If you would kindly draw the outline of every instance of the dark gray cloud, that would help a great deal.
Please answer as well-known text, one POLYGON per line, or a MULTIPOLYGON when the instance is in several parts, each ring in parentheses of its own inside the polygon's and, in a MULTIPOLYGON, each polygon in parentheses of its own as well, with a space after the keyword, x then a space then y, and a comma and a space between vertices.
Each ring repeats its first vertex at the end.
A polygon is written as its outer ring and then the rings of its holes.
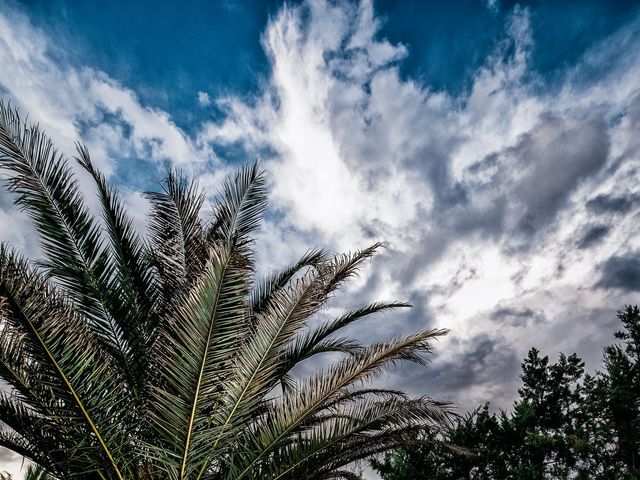
MULTIPOLYGON (((434 293, 439 295, 450 296, 461 289, 467 281, 471 280, 477 277, 477 270, 472 266, 464 264, 460 267, 446 284, 439 284, 433 287, 429 293, 434 293)), ((420 295, 424 295, 423 292, 416 292, 420 295)))
POLYGON ((513 186, 512 196, 520 205, 516 227, 517 231, 527 237, 533 235, 554 220, 572 192, 584 179, 600 170, 606 161, 609 153, 610 142, 607 124, 602 118, 573 119, 562 119, 548 114, 536 127, 522 137, 519 143, 507 153, 516 169, 523 173, 513 186))
POLYGON ((586 249, 601 243, 611 230, 611 229, 608 225, 591 225, 584 229, 580 237, 576 243, 576 246, 580 249, 586 249))
POLYGON ((600 194, 586 202, 587 209, 598 214, 623 214, 627 213, 640 203, 640 195, 636 194, 622 194, 618 195, 600 194))
POLYGON ((408 167, 417 167, 422 169, 423 174, 428 180, 431 186, 434 196, 435 203, 433 208, 446 210, 457 205, 469 205, 469 194, 463 185, 453 179, 451 174, 450 155, 452 149, 456 148, 457 141, 453 139, 444 147, 445 151, 435 151, 431 145, 418 152, 416 156, 408 162, 408 167))
POLYGON ((466 343, 463 355, 451 363, 435 364, 431 375, 438 379, 445 389, 449 391, 457 391, 487 381, 494 381, 490 379, 495 375, 500 376, 499 371, 510 372, 507 377, 512 377, 514 372, 518 370, 520 361, 514 350, 509 347, 501 337, 496 338, 483 334, 471 339, 466 343))
MULTIPOLYGON (((584 180, 600 171, 609 157, 610 141, 607 123, 599 116, 561 118, 547 114, 513 146, 489 155, 465 169, 463 183, 452 180, 449 167, 441 152, 434 156, 432 152, 422 151, 426 159, 421 163, 414 163, 433 187, 435 195, 434 209, 428 214, 437 228, 426 231, 422 243, 430 248, 417 253, 407 267, 406 279, 415 278, 415 265, 425 266, 443 256, 452 238, 477 237, 499 241, 506 240, 512 253, 528 250, 533 244, 532 238, 548 228, 567 205, 569 197, 584 180)), ((601 240, 607 232, 602 229, 590 232, 583 245, 594 244, 598 233, 601 240)))
POLYGON ((482 334, 463 342, 453 339, 450 348, 462 353, 451 360, 441 360, 436 343, 436 355, 428 368, 412 365, 403 366, 401 371, 396 372, 391 381, 392 386, 405 388, 414 393, 427 392, 440 400, 454 400, 461 409, 475 408, 479 403, 492 400, 500 407, 508 407, 515 394, 521 360, 515 349, 502 337, 493 337, 487 334, 482 334), (470 393, 470 386, 474 386, 475 392, 470 393))
POLYGON ((601 277, 596 286, 602 288, 614 288, 626 291, 640 291, 640 252, 630 252, 630 253, 618 256, 612 256, 600 266, 601 272, 601 277))
POLYGON ((539 324, 544 323, 547 321, 542 310, 529 308, 502 307, 495 310, 491 313, 490 318, 491 320, 504 326, 525 327, 534 324, 539 324))

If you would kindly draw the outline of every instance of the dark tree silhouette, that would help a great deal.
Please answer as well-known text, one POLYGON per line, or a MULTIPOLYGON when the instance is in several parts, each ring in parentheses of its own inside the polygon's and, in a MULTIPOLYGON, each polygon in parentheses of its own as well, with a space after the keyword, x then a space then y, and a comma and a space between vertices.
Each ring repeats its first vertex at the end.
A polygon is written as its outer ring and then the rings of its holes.
POLYGON ((519 390, 519 397, 510 413, 503 411, 492 414, 486 404, 458 421, 455 426, 440 437, 441 443, 433 442, 417 447, 407 446, 374 461, 373 465, 385 480, 454 479, 496 479, 509 478, 527 480, 554 479, 613 479, 626 480, 640 478, 639 464, 640 452, 640 309, 630 306, 617 313, 624 329, 614 334, 623 343, 606 346, 604 350, 603 368, 594 375, 584 375, 584 363, 574 354, 569 356, 561 355, 554 365, 532 348, 522 365, 522 386, 519 390), (449 445, 455 445, 465 451, 451 449, 449 445))

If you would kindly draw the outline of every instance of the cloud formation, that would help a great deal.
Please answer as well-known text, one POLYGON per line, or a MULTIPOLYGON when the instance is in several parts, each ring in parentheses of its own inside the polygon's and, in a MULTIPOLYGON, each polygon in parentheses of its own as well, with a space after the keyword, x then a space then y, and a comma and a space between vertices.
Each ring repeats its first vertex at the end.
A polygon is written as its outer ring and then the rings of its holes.
POLYGON ((596 286, 604 288, 609 288, 620 289, 625 291, 640 292, 640 252, 630 252, 624 255, 615 255, 606 260, 601 266, 601 271, 602 275, 596 286))
MULTIPOLYGON (((516 353, 495 359, 504 372, 534 344, 550 354, 578 349, 595 368, 601 344, 610 338, 608 317, 632 298, 609 283, 593 283, 614 252, 626 252, 635 259, 638 167, 639 86, 640 62, 626 53, 638 47, 638 19, 591 49, 557 84, 548 85, 529 67, 533 42, 530 11, 516 6, 506 24, 504 36, 473 78, 469 89, 456 96, 432 89, 426 82, 402 76, 399 66, 411 49, 379 37, 380 22, 370 1, 354 4, 311 1, 300 6, 283 8, 268 26, 262 40, 271 63, 271 74, 263 91, 251 98, 230 96, 216 100, 226 114, 223 120, 205 124, 199 139, 214 146, 240 145, 249 155, 261 155, 272 174, 277 226, 289 229, 291 236, 346 249, 379 239, 390 241, 390 250, 373 264, 376 271, 368 284, 354 288, 353 302, 365 297, 403 298, 416 302, 414 312, 391 326, 381 320, 380 332, 398 332, 432 324, 454 328, 451 340, 445 341, 433 368, 447 368, 469 360, 466 350, 490 352, 489 343, 509 346, 516 353), (584 318, 600 314, 589 326, 567 312, 582 311, 584 318), (495 320, 504 319, 498 336, 495 320), (529 321, 523 313, 536 312, 529 321)), ((486 381, 470 378, 463 404, 491 400, 507 407, 515 389, 496 398, 490 385, 501 380, 488 374, 486 381)), ((449 392, 457 401, 461 396, 452 386, 449 392)))

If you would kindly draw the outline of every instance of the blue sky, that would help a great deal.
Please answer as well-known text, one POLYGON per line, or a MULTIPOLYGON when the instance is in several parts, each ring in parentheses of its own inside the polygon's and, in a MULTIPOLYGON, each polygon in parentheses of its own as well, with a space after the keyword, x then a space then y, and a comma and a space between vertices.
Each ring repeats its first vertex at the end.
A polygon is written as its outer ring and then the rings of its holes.
MULTIPOLYGON (((430 369, 403 368, 381 382, 456 402, 463 411, 486 401, 507 409, 516 394, 520 361, 532 345, 551 356, 577 351, 592 369, 598 367, 602 346, 613 341, 616 309, 639 300, 640 278, 640 4, 629 1, 457 1, 453 2, 361 1, 248 2, 232 2, 0 2, 0 94, 41 124, 66 154, 73 154, 73 142, 82 138, 105 175, 118 185, 139 229, 144 230, 145 201, 138 195, 170 164, 192 173, 210 198, 237 163, 260 158, 270 174, 271 204, 257 243, 263 272, 284 265, 318 244, 345 251, 383 239, 389 246, 322 315, 331 315, 372 300, 406 299, 415 306, 410 312, 375 319, 357 335, 369 341, 434 325, 453 330, 439 345, 430 369)), ((0 190, 0 238, 37 257, 38 247, 28 220, 13 207, 7 193, 0 190)))
MULTIPOLYGON (((34 24, 55 40, 60 60, 90 65, 107 73, 123 85, 134 90, 144 104, 167 110, 181 127, 189 129, 217 112, 198 110, 195 92, 203 91, 214 97, 223 94, 249 95, 259 89, 260 81, 268 75, 269 64, 259 40, 270 17, 277 14, 281 1, 234 0, 214 2, 152 1, 75 2, 66 0, 45 1, 38 0, 18 3, 34 24)), ((405 44, 411 53, 400 65, 403 76, 420 79, 433 88, 455 94, 469 87, 474 74, 503 35, 505 22, 515 5, 530 9, 533 43, 530 73, 539 75, 546 86, 555 82, 592 46, 624 26, 640 12, 640 6, 634 1, 570 1, 496 2, 493 7, 481 0, 463 0, 452 2, 384 1, 375 2, 376 12, 384 23, 376 36, 405 44)))

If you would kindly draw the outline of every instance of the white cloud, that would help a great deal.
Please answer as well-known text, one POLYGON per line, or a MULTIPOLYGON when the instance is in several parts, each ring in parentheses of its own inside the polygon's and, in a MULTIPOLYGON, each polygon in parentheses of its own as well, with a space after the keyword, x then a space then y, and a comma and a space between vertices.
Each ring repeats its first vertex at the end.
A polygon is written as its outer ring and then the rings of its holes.
POLYGON ((211 104, 211 100, 208 93, 207 92, 199 91, 197 94, 197 98, 199 105, 205 107, 210 105, 211 104))
POLYGON ((120 84, 106 74, 89 67, 80 67, 54 60, 51 53, 55 48, 42 32, 34 27, 26 16, 20 12, 7 7, 0 10, 0 82, 4 97, 11 99, 34 120, 40 123, 66 152, 73 152, 73 142, 81 138, 87 143, 98 165, 109 175, 114 167, 110 158, 115 155, 120 157, 133 156, 159 162, 169 161, 178 164, 194 164, 213 158, 211 150, 202 150, 174 123, 166 112, 142 105, 134 92, 120 84))
MULTIPOLYGON (((379 38, 379 24, 369 0, 356 5, 315 0, 294 8, 284 8, 270 23, 262 39, 273 69, 267 89, 249 102, 239 97, 225 97, 226 119, 204 126, 200 139, 215 144, 238 143, 255 152, 276 151, 266 162, 273 178, 275 207, 285 213, 276 228, 295 228, 337 248, 349 248, 381 238, 392 242, 389 258, 375 265, 385 282, 369 289, 385 297, 418 294, 440 324, 456 328, 442 351, 442 359, 457 357, 467 341, 483 332, 496 335, 497 327, 489 319, 491 310, 506 305, 526 305, 541 311, 551 324, 547 327, 531 325, 506 330, 503 338, 522 356, 534 341, 548 351, 580 349, 595 368, 601 345, 610 336, 592 334, 605 328, 595 316, 587 329, 576 322, 576 310, 609 315, 631 298, 614 291, 593 290, 599 264, 615 251, 630 249, 629 238, 637 238, 637 222, 630 216, 613 225, 605 242, 586 251, 575 248, 576 236, 591 219, 584 206, 595 190, 609 192, 622 188, 636 190, 639 166, 638 145, 632 132, 640 122, 627 112, 639 90, 640 60, 613 52, 635 50, 640 42, 628 35, 634 24, 596 46, 566 77, 560 89, 541 88, 542 82, 530 68, 531 19, 527 10, 516 7, 505 29, 505 37, 475 74, 470 90, 455 98, 399 73, 397 65, 407 54, 407 48, 379 38), (606 61, 612 73, 590 80, 583 70, 606 61), (447 294, 451 274, 461 271, 476 272, 447 294), (615 164, 622 154, 625 165, 615 164)), ((476 385, 469 402, 493 399, 489 385, 476 385)), ((494 399, 508 406, 509 398, 494 399)))
MULTIPOLYGON (((30 120, 38 122, 64 152, 71 156, 75 152, 74 141, 81 140, 86 143, 97 166, 109 177, 115 172, 118 160, 130 158, 139 159, 161 166, 166 163, 186 167, 194 173, 220 164, 210 147, 198 144, 176 125, 166 112, 142 105, 134 92, 120 84, 105 73, 86 66, 77 66, 65 61, 56 60, 52 54, 57 47, 19 11, 6 6, 0 9, 0 94, 20 109, 30 120)), ((7 241, 29 253, 36 254, 37 250, 32 228, 24 215, 12 206, 5 191, 0 191, 0 240, 7 241)), ((144 203, 129 196, 128 204, 144 209, 144 203)), ((90 181, 81 175, 82 187, 90 187, 90 181)), ((87 200, 96 204, 95 195, 87 195, 87 200)), ((139 212, 132 211, 133 215, 139 217, 139 212)))

